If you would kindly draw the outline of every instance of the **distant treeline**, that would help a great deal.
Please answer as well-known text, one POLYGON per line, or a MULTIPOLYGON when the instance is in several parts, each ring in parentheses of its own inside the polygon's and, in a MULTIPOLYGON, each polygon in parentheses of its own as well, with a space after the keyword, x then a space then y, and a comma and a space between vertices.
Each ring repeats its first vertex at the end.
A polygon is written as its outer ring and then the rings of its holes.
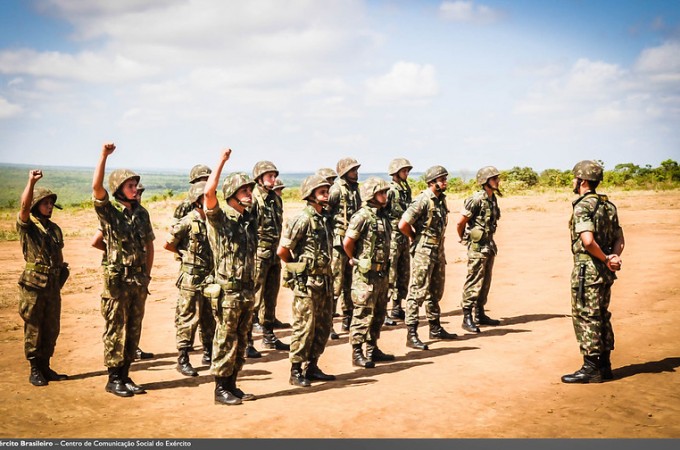
MULTIPOLYGON (((639 166, 632 163, 619 164, 610 170, 601 162, 605 168, 604 179, 600 189, 615 188, 629 190, 663 190, 680 188, 680 167, 676 161, 669 159, 662 162, 659 167, 639 166)), ((45 167, 45 177, 40 183, 58 193, 58 203, 65 207, 90 207, 92 169, 82 168, 45 167)), ((508 170, 501 170, 501 188, 505 193, 518 194, 528 190, 546 190, 570 188, 573 177, 571 170, 547 169, 539 173, 528 167, 514 167, 508 170)), ((145 201, 154 201, 185 196, 188 185, 187 175, 176 172, 140 171, 141 178, 146 190, 144 195, 145 201)), ((0 165, 0 208, 18 209, 19 200, 26 183, 29 166, 17 165, 0 165)), ((448 192, 459 193, 467 193, 478 189, 473 173, 465 172, 465 176, 452 176, 449 180, 448 192)), ((284 174, 280 176, 288 188, 284 190, 284 199, 299 200, 299 184, 309 173, 284 174)), ((421 173, 413 173, 410 182, 415 193, 419 192, 427 186, 421 173)), ((389 179, 386 174, 360 172, 360 181, 373 175, 389 179)))

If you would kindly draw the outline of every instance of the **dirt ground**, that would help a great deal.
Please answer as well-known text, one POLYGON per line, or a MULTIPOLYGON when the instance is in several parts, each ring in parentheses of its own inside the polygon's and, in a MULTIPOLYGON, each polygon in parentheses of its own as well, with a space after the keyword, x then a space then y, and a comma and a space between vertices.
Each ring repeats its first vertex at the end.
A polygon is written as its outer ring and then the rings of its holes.
MULTIPOLYGON (((175 370, 174 315, 178 263, 161 247, 174 203, 147 204, 156 228, 156 258, 141 343, 143 350, 156 353, 156 358, 133 363, 133 380, 145 386, 149 394, 123 399, 104 392, 106 373, 103 363, 103 320, 99 312, 100 254, 88 245, 97 222, 93 211, 70 213, 55 210, 54 219, 66 232, 65 259, 71 264, 72 276, 63 291, 62 328, 52 366, 71 378, 39 389, 27 383, 28 365, 23 356, 22 323, 17 311, 16 282, 23 264, 18 242, 0 242, 0 437, 221 438, 454 438, 466 437, 545 438, 679 438, 680 434, 680 311, 676 303, 680 298, 680 192, 621 192, 613 195, 626 236, 623 269, 613 291, 612 310, 616 344, 612 357, 615 380, 597 385, 564 385, 559 377, 580 367, 581 359, 571 325, 569 298, 570 253, 567 224, 572 197, 569 193, 500 198, 503 215, 497 235, 499 251, 487 310, 503 324, 474 335, 461 330, 460 294, 465 272, 465 250, 453 236, 461 199, 450 198, 451 213, 447 235, 447 287, 441 304, 445 329, 460 334, 456 341, 432 341, 428 352, 405 348, 405 326, 384 329, 380 348, 397 356, 396 361, 370 369, 353 368, 347 334, 329 343, 319 365, 339 377, 336 382, 316 383, 310 388, 294 388, 288 384, 289 366, 286 353, 267 350, 262 359, 248 361, 239 377, 239 387, 258 396, 258 400, 235 407, 213 405, 213 380, 197 352, 191 356, 201 375, 186 379, 175 370)), ((277 316, 291 322, 291 291, 281 289, 277 316)), ((1 227, 12 229, 14 214, 2 217, 1 227)), ((291 330, 280 330, 278 336, 288 343, 291 330)), ((287 216, 300 209, 300 205, 287 205, 287 216)), ((428 337, 423 325, 420 337, 428 337)))

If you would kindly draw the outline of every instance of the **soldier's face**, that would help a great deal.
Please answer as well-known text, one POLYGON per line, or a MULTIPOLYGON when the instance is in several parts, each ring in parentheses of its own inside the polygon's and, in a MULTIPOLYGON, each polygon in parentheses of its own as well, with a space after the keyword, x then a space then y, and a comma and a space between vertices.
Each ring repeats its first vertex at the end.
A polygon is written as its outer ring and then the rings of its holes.
POLYGON ((54 206, 54 197, 46 197, 39 202, 37 208, 40 214, 44 217, 50 219, 52 214, 54 206))
POLYGON ((252 187, 249 185, 240 187, 234 195, 238 202, 246 207, 252 205, 252 187))
POLYGON ((387 202, 387 192, 388 191, 385 190, 377 192, 374 195, 374 202, 378 204, 381 208, 386 206, 387 202))
POLYGON ((397 172, 397 174, 398 178, 402 181, 407 181, 409 175, 411 170, 410 168, 403 168, 397 172))
POLYGON ((487 182, 492 190, 497 190, 499 187, 500 180, 498 175, 493 177, 489 178, 487 182))
POLYGON ((358 180, 358 168, 354 168, 352 169, 346 173, 345 177, 351 182, 352 182, 356 183, 358 180))
POLYGON ((138 182, 134 179, 127 179, 123 184, 120 189, 120 191, 123 195, 125 199, 130 200, 137 200, 137 188, 138 182))
POLYGON ((329 189, 327 186, 323 186, 316 189, 315 190, 313 194, 315 199, 320 205, 324 206, 328 204, 329 194, 329 189))
POLYGON ((276 172, 266 172, 261 176, 261 180, 262 186, 266 188, 264 189, 270 190, 274 187, 277 175, 276 172))
POLYGON ((447 187, 447 177, 443 175, 443 176, 440 177, 434 180, 434 182, 438 187, 441 192, 445 191, 447 187))

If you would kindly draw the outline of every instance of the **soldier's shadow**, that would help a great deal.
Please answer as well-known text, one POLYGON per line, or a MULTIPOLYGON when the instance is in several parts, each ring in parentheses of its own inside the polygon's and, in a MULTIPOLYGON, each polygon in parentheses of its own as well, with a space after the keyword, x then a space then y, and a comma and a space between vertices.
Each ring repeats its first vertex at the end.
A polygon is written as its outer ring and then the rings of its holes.
MULTIPOLYGON (((175 364, 175 361, 164 361, 158 360, 157 362, 154 358, 141 361, 137 361, 131 365, 130 370, 132 372, 170 365, 175 364)), ((108 370, 99 370, 97 371, 88 372, 80 374, 70 375, 69 376, 68 380, 80 380, 94 377, 103 376, 108 376, 108 370)))
POLYGON ((563 314, 528 314, 519 316, 506 318, 501 318, 501 325, 511 325, 522 324, 539 321, 548 320, 556 318, 567 318, 571 315, 563 314))
MULTIPOLYGON (((200 375, 196 377, 183 377, 178 379, 148 383, 142 384, 145 390, 149 391, 188 387, 196 387, 201 385, 215 382, 215 377, 209 373, 204 375, 200 375)), ((242 380, 242 377, 256 376, 271 375, 271 372, 264 370, 241 370, 238 375, 238 380, 242 380)))
POLYGON ((651 373, 674 372, 676 368, 680 367, 680 357, 667 357, 667 358, 657 361, 633 364, 618 368, 613 369, 614 379, 620 379, 633 376, 638 374, 651 373))

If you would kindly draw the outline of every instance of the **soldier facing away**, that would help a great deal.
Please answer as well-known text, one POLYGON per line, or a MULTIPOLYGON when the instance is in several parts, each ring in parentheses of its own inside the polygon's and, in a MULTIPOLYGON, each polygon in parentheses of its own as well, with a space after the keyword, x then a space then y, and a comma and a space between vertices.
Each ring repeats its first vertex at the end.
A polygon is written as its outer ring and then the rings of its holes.
MULTIPOLYGON (((212 170, 206 165, 198 164, 193 166, 189 174, 189 181, 190 185, 200 182, 206 182, 212 170)), ((174 220, 178 221, 194 209, 192 202, 191 202, 187 196, 176 208, 173 215, 174 220)))
POLYGON ((499 325, 500 321, 492 319, 485 314, 485 307, 491 284, 493 267, 497 250, 494 236, 501 214, 495 193, 501 194, 499 188, 499 178, 500 172, 493 165, 479 169, 476 176, 476 181, 482 188, 464 201, 464 207, 458 220, 456 228, 461 243, 468 246, 468 253, 467 274, 463 289, 462 302, 463 317, 462 328, 473 333, 480 333, 479 325, 499 325), (473 322, 472 313, 474 307, 475 317, 473 322))
POLYGON ((29 382, 35 386, 45 386, 51 381, 60 381, 66 379, 67 375, 56 373, 50 366, 50 360, 53 354, 60 331, 61 299, 61 290, 69 275, 68 264, 63 261, 62 251, 64 244, 63 235, 60 227, 51 221, 53 209, 61 207, 56 205, 57 195, 48 189, 40 187, 36 188, 35 184, 44 176, 41 170, 30 170, 28 180, 21 197, 21 205, 16 224, 24 259, 26 263, 19 280, 19 313, 24 323, 24 354, 30 365, 29 382))
POLYGON ((603 178, 603 168, 597 162, 586 160, 576 164, 573 169, 574 178, 573 182, 574 192, 580 196, 573 203, 573 212, 570 220, 571 246, 574 262, 571 278, 571 296, 572 318, 575 333, 583 358, 583 366, 576 372, 562 376, 561 380, 565 383, 596 383, 613 379, 610 356, 614 346, 614 336, 609 309, 612 285, 617 277, 615 272, 621 269, 622 261, 620 257, 625 245, 623 231, 619 223, 616 207, 611 203, 606 195, 596 193, 596 189, 603 178))

